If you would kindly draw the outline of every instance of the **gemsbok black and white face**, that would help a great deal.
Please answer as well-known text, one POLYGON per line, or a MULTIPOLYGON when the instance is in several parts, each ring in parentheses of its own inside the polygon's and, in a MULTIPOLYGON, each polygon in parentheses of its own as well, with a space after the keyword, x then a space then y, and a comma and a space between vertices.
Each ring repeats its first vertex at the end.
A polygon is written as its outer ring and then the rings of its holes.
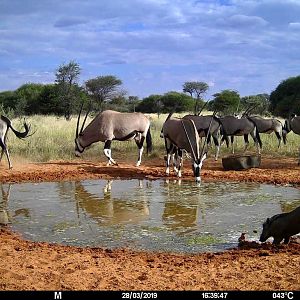
POLYGON ((81 157, 81 155, 84 151, 85 149, 86 148, 82 146, 80 142, 79 135, 75 140, 75 156, 77 157, 81 157))
POLYGON ((185 119, 190 119, 194 121, 197 130, 200 138, 205 138, 208 133, 208 139, 207 141, 209 145, 210 143, 211 138, 212 138, 215 146, 216 147, 215 160, 217 160, 219 155, 220 147, 220 139, 219 134, 221 126, 219 119, 215 116, 208 115, 204 116, 194 115, 187 115, 182 118, 185 119), (207 129, 210 128, 209 130, 207 129))
POLYGON ((207 154, 205 152, 201 159, 196 160, 196 162, 194 159, 192 166, 193 172, 195 179, 196 182, 199 183, 201 182, 201 171, 203 164, 204 160, 207 158, 207 154))

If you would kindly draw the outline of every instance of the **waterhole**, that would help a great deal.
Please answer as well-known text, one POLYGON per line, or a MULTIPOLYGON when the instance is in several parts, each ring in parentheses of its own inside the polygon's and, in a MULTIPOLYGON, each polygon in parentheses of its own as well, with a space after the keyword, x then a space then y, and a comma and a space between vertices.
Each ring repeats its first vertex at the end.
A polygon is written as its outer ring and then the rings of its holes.
POLYGON ((199 186, 190 181, 140 180, 89 180, 77 182, 66 182, 7 184, 2 185, 2 200, 0 204, 0 218, 2 223, 9 222, 12 229, 22 234, 25 238, 36 241, 43 241, 80 246, 96 246, 109 248, 124 247, 154 251, 161 251, 184 252, 188 253, 210 251, 218 251, 237 246, 238 237, 245 231, 247 239, 258 240, 262 225, 266 218, 278 213, 289 211, 300 205, 300 191, 292 187, 279 187, 271 185, 252 183, 203 183, 199 186), (257 233, 252 232, 257 229, 257 233))

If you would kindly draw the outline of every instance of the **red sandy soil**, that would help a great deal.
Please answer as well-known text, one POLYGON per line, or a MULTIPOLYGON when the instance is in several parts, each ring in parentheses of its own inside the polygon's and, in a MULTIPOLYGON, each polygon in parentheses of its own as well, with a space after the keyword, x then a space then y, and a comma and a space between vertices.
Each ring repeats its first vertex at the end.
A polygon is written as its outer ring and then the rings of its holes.
MULTIPOLYGON (((225 251, 221 253, 209 253, 190 255, 184 255, 168 253, 156 253, 136 251, 125 249, 114 250, 98 248, 81 248, 54 244, 33 242, 25 240, 7 226, 0 229, 0 290, 300 290, 300 245, 296 240, 287 245, 274 246, 268 243, 262 244, 244 241, 235 249, 225 251)), ((135 167, 133 162, 122 163, 118 166, 106 166, 104 162, 76 160, 68 161, 53 161, 45 163, 27 163, 19 164, 15 162, 13 170, 8 170, 6 164, 0 165, 0 179, 2 183, 13 182, 29 182, 75 180, 98 178, 141 178, 156 179, 165 177, 163 164, 161 159, 147 159, 141 167, 135 167)), ((264 158, 260 168, 243 171, 224 171, 220 161, 215 162, 211 159, 206 160, 202 174, 202 180, 235 181, 250 181, 280 184, 291 184, 296 186, 300 185, 300 169, 297 165, 295 159, 280 158, 276 159, 264 158)), ((183 172, 183 179, 193 180, 192 173, 187 163, 183 172)))

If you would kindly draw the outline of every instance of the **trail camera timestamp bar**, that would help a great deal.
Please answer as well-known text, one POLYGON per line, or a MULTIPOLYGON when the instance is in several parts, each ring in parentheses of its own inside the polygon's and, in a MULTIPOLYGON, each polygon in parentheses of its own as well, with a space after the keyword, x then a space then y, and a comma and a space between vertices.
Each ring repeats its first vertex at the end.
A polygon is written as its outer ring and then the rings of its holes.
POLYGON ((60 300, 87 299, 91 300, 108 299, 108 300, 113 299, 121 300, 126 299, 154 299, 161 300, 168 299, 173 300, 177 299, 202 300, 208 299, 231 300, 248 300, 258 299, 271 300, 275 299, 292 300, 300 299, 300 291, 0 291, 0 298, 4 300, 9 299, 19 299, 26 300, 24 299, 36 300, 60 300))

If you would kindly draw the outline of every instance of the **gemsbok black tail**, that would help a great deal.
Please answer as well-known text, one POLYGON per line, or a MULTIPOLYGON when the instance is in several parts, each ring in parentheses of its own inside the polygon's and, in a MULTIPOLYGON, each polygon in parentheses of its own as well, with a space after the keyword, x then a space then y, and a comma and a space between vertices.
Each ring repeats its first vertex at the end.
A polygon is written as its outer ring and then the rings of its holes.
POLYGON ((22 139, 27 137, 30 130, 30 126, 28 126, 26 122, 24 122, 24 126, 25 130, 24 132, 20 132, 16 130, 12 127, 11 122, 8 118, 2 115, 1 114, 1 118, 5 123, 6 121, 7 126, 11 129, 18 138, 22 139))
POLYGON ((255 126, 256 133, 255 134, 258 144, 259 143, 260 148, 262 149, 262 143, 258 129, 256 125, 255 126))
POLYGON ((24 124, 25 132, 20 132, 16 130, 12 127, 11 122, 8 118, 2 115, 1 114, 0 123, 0 145, 1 149, 0 160, 1 161, 3 155, 5 152, 8 161, 9 167, 10 170, 12 167, 12 162, 11 164, 9 153, 6 144, 7 134, 10 127, 13 132, 18 138, 22 139, 29 136, 30 126, 28 126, 25 121, 24 124))
POLYGON ((146 137, 147 150, 147 154, 150 154, 151 153, 153 149, 152 138, 150 130, 150 127, 149 127, 146 137))

